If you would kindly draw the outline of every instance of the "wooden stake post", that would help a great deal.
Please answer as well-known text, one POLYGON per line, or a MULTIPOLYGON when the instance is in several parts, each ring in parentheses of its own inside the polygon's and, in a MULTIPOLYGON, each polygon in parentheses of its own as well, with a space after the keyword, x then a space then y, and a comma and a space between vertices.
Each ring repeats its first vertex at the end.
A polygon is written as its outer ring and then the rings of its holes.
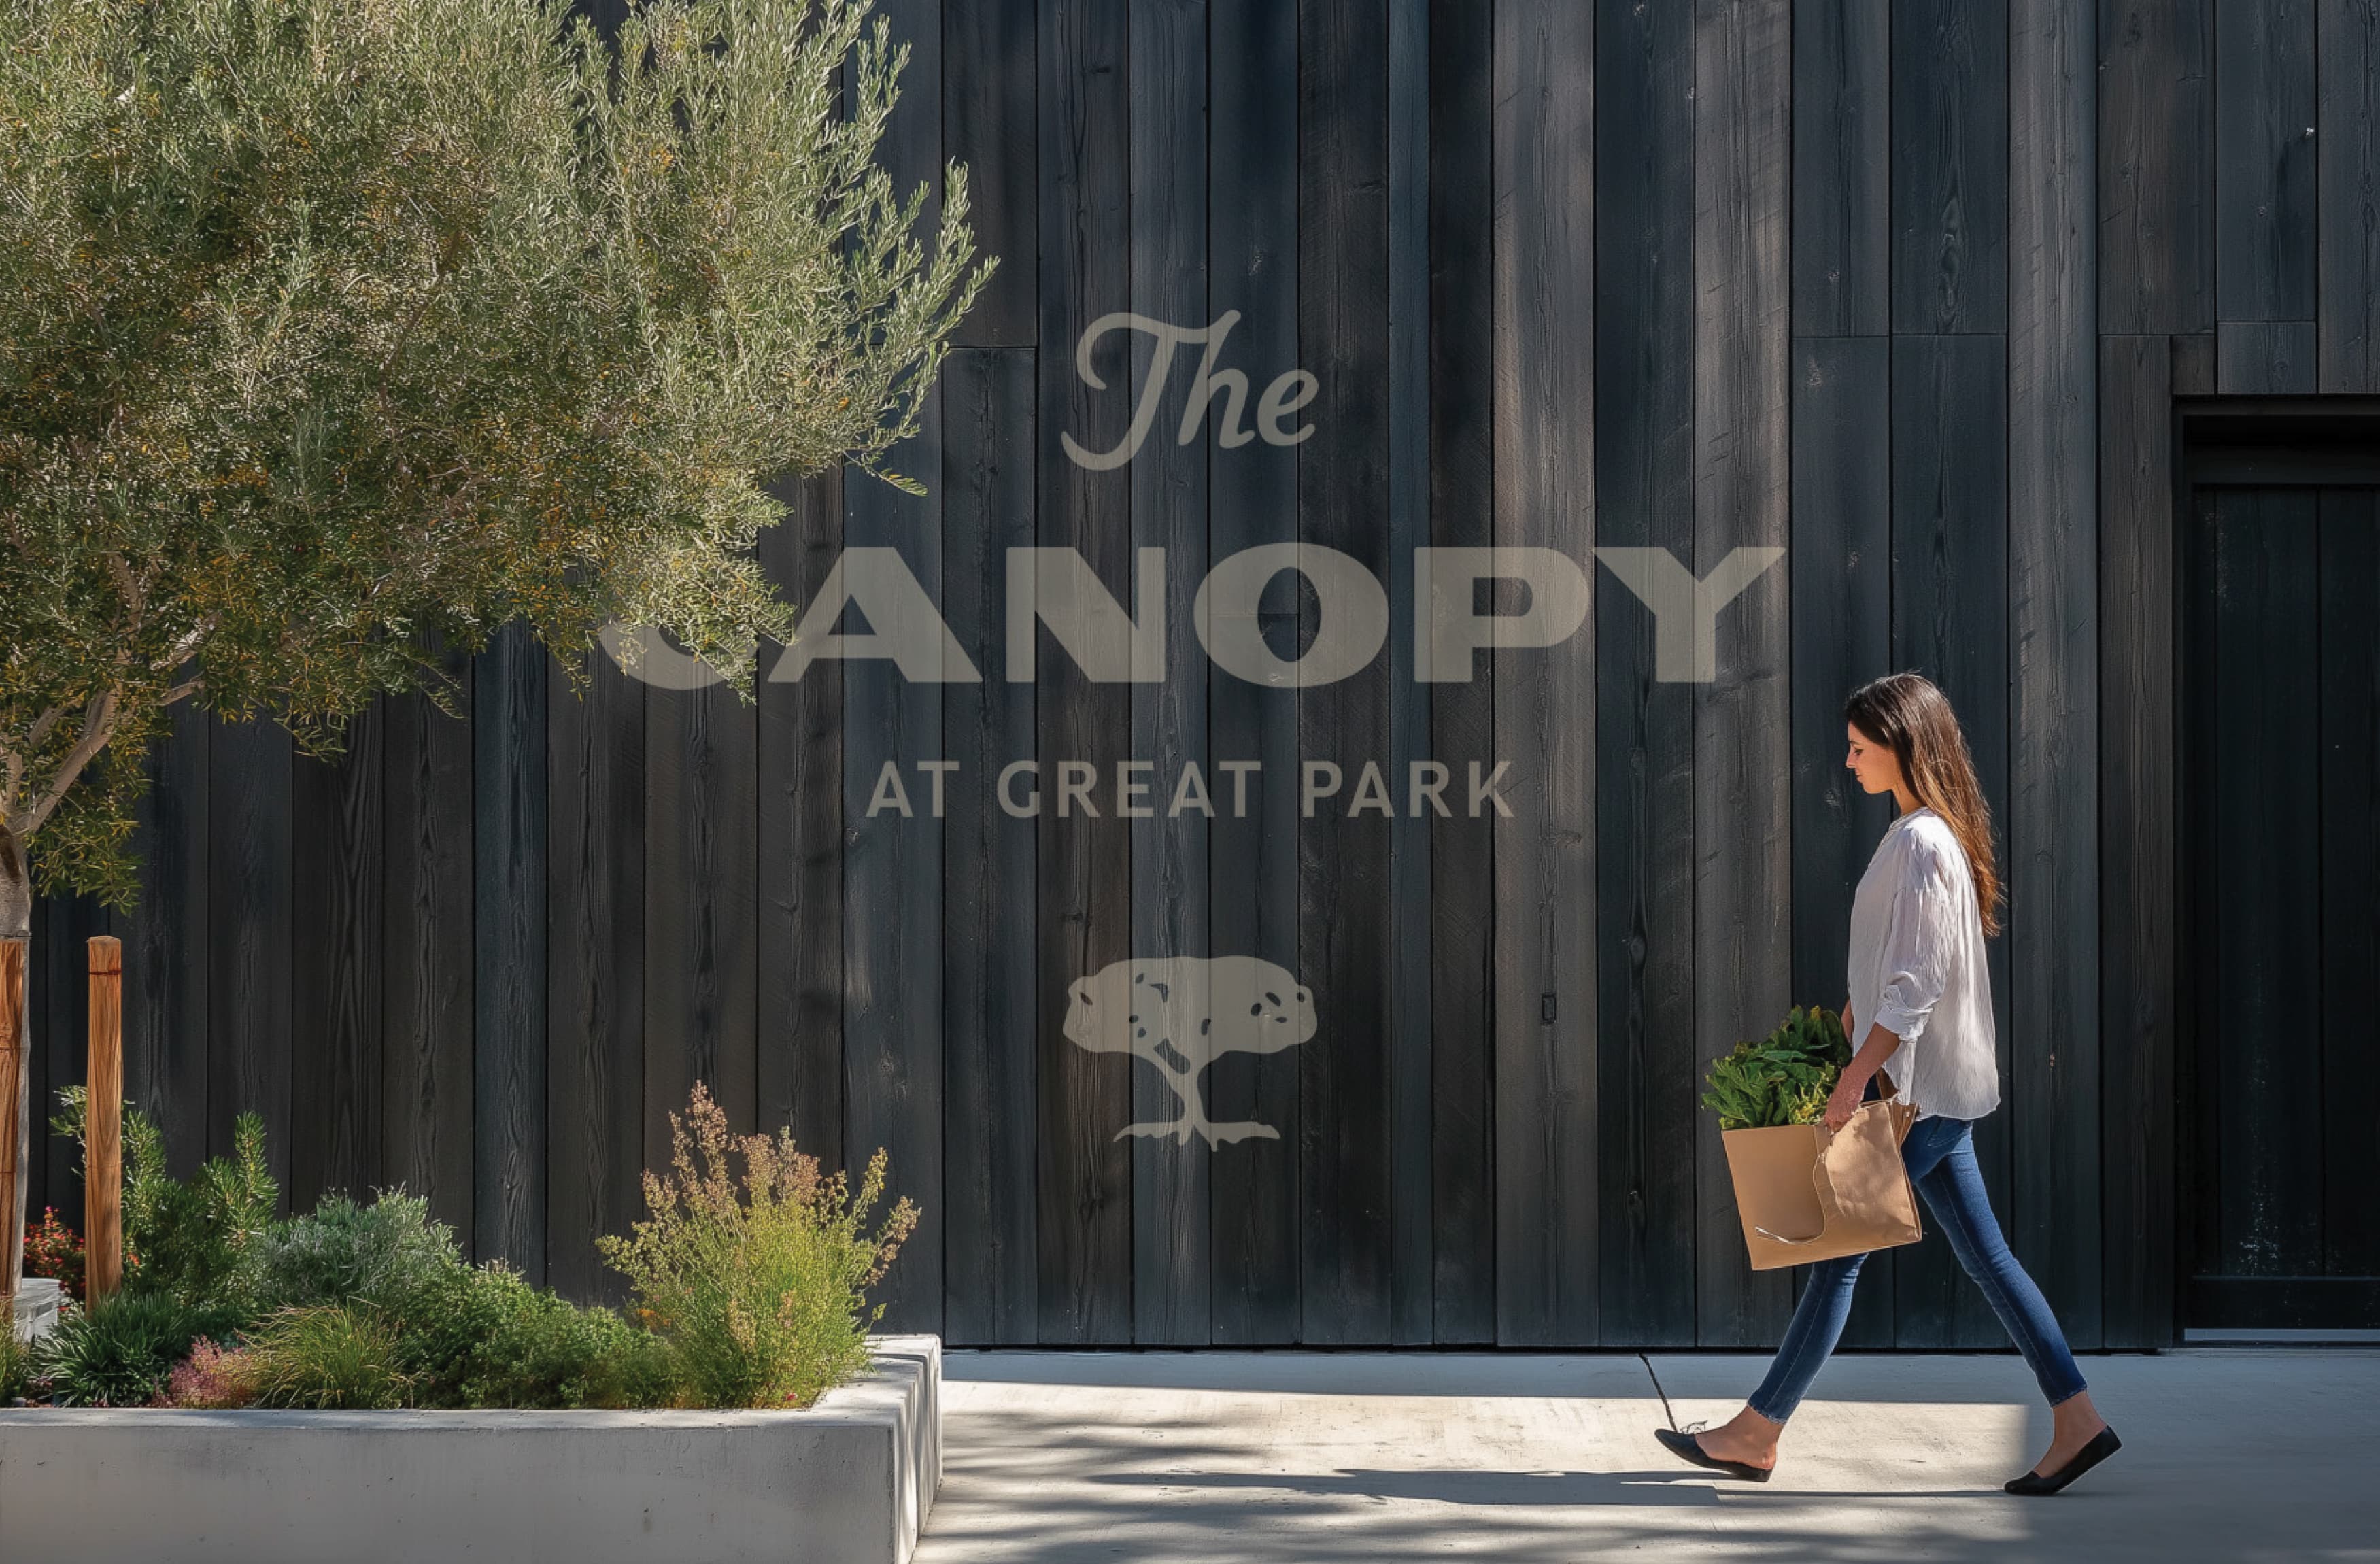
POLYGON ((27 941, 0 939, 0 1307, 9 1303, 17 1291, 23 1249, 22 1179, 26 1135, 24 1095, 28 1067, 23 1043, 27 941))
POLYGON ((90 1041, 86 1129, 85 1202, 86 1300, 93 1304, 116 1291, 122 1281, 122 971, 120 940, 111 936, 95 936, 89 940, 90 1041))

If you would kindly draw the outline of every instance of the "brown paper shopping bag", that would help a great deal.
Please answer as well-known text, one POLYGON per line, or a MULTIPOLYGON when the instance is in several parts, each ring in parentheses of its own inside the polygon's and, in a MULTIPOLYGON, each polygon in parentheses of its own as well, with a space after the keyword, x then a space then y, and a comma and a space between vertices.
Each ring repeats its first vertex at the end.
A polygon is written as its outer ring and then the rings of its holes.
POLYGON ((1839 1134, 1821 1123, 1721 1132, 1752 1268, 1769 1269, 1914 1243, 1922 1236, 1914 1195, 1899 1148, 1916 1109, 1908 1103, 1888 1099, 1864 1103, 1839 1134))

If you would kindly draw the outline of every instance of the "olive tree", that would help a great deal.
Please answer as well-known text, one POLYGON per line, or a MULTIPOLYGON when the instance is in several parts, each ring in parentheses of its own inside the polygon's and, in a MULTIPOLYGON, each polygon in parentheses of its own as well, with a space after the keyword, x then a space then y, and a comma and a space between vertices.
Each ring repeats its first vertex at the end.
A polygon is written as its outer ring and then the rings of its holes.
MULTIPOLYGON (((0 0, 0 938, 26 938, 35 891, 76 889, 126 903, 138 873, 128 851, 146 750, 176 702, 283 721, 310 753, 334 749, 343 722, 382 692, 445 689, 444 659, 518 619, 573 665, 607 622, 659 626, 748 692, 756 637, 789 638, 792 614, 758 569, 755 537, 780 515, 771 483, 841 461, 914 491, 883 459, 915 424, 953 330, 989 271, 966 228, 964 170, 945 170, 938 231, 924 235, 924 188, 902 199, 874 157, 905 55, 864 0, 642 0, 608 39, 556 0, 0 0)), ((10 1207, 6 1282, 18 1263, 22 1181, 10 1207)))

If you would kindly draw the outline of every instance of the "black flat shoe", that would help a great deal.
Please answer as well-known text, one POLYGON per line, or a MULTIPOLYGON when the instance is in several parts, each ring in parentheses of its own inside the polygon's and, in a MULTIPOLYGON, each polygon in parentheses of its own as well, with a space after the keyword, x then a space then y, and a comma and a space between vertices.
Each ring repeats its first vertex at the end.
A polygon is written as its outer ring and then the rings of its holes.
POLYGON ((2122 1447, 2112 1427, 2105 1427, 2057 1471, 2045 1475, 2029 1472, 2004 1484, 2005 1491, 2015 1495, 2044 1496, 2057 1493, 2122 1447))
POLYGON ((1656 1437, 1671 1452, 1698 1466, 1744 1480, 1764 1483, 1769 1480, 1772 1472, 1744 1463, 1713 1457, 1703 1450, 1695 1436, 1665 1429, 1656 1429, 1656 1437))

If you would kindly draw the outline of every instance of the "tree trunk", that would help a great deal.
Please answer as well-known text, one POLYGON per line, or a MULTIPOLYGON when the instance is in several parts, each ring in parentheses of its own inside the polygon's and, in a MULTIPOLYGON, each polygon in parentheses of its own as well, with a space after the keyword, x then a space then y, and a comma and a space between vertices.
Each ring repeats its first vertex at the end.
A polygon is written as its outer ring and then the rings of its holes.
POLYGON ((0 959, 0 982, 14 992, 0 992, 0 1134, 13 1141, 13 1155, 6 1159, 14 1174, 0 1190, 0 1303, 14 1298, 20 1281, 29 1180, 30 1110, 26 989, 31 903, 29 878, 20 843, 5 826, 0 826, 0 943, 14 944, 14 961, 0 959))

